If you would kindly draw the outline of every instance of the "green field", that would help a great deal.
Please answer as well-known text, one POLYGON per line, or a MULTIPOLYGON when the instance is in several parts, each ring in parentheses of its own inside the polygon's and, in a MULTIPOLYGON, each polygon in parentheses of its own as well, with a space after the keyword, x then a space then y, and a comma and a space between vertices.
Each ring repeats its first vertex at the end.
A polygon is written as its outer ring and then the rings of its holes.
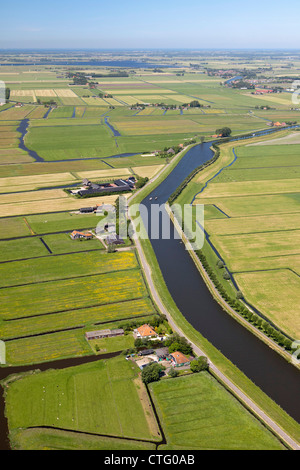
POLYGON ((141 402, 139 396, 137 380, 138 370, 122 356, 117 358, 65 369, 33 374, 10 383, 6 398, 7 414, 11 431, 33 427, 37 428, 43 426, 87 433, 120 437, 133 438, 151 441, 159 439, 157 428, 155 433, 149 426, 146 411, 141 402))
POLYGON ((218 382, 204 371, 195 375, 152 383, 150 389, 166 434, 167 444, 161 447, 162 450, 201 450, 245 450, 282 449, 280 443, 261 425, 227 392, 220 386, 218 382))

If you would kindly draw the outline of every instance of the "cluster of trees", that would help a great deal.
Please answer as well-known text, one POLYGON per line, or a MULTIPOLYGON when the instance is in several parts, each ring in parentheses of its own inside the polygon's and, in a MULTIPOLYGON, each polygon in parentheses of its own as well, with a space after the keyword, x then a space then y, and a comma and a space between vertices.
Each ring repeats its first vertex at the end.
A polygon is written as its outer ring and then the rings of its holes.
POLYGON ((37 104, 41 104, 45 106, 45 107, 52 106, 57 106, 57 102, 55 100, 51 99, 48 101, 41 101, 39 97, 37 100, 37 104))
POLYGON ((201 372, 199 371, 207 370, 209 366, 208 367, 208 362, 207 357, 203 356, 200 356, 192 361, 191 360, 190 366, 190 370, 194 373, 201 372))
POLYGON ((228 137, 230 136, 232 131, 231 130, 229 127, 222 127, 224 128, 216 129, 216 134, 221 136, 224 137, 228 137))
POLYGON ((277 108, 273 108, 267 105, 262 105, 260 106, 255 106, 255 109, 259 109, 266 110, 276 109, 277 108))
POLYGON ((76 85, 85 85, 89 82, 88 81, 84 73, 80 72, 78 72, 75 74, 71 72, 70 71, 67 75, 67 78, 72 78, 73 80, 73 84, 76 85))
POLYGON ((239 89, 243 88, 250 89, 255 89, 255 86, 252 84, 243 80, 239 80, 237 81, 232 83, 232 88, 236 88, 239 89))
POLYGON ((129 75, 127 72, 123 71, 117 71, 115 72, 111 72, 107 74, 97 73, 91 73, 90 76, 94 78, 98 78, 105 77, 103 78, 110 77, 128 77, 129 75))
POLYGON ((10 97, 10 88, 6 87, 5 88, 5 98, 7 101, 10 97))
MULTIPOLYGON (((288 350, 292 350, 292 341, 268 322, 257 314, 250 311, 241 300, 243 297, 242 293, 238 291, 235 298, 231 297, 226 290, 220 281, 201 250, 195 252, 196 253, 204 268, 216 288, 226 303, 242 316, 281 346, 288 350)), ((225 267, 224 263, 218 261, 217 264, 218 268, 225 267)), ((223 277, 226 278, 225 276, 226 270, 223 277)))
POLYGON ((143 187, 149 180, 149 178, 147 177, 138 177, 138 178, 135 184, 136 189, 139 189, 143 187))
POLYGON ((154 362, 150 364, 143 368, 141 375, 142 381, 146 384, 157 381, 159 380, 165 367, 162 364, 154 362))
POLYGON ((164 342, 164 346, 168 347, 168 348, 169 353, 174 353, 172 352, 178 351, 182 352, 182 354, 189 356, 193 354, 193 350, 190 344, 185 337, 180 336, 179 334, 175 332, 167 338, 164 342))
POLYGON ((186 107, 188 106, 192 108, 198 107, 200 108, 204 107, 204 105, 199 103, 199 101, 197 100, 193 100, 189 103, 184 103, 183 102, 182 107, 186 107))

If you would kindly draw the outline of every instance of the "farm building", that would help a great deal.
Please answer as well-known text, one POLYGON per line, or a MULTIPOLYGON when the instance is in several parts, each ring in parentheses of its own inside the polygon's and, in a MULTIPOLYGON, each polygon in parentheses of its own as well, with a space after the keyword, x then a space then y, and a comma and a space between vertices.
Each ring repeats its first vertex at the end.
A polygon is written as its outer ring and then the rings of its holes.
POLYGON ((163 360, 167 358, 169 356, 168 347, 165 347, 161 348, 157 349, 156 348, 155 353, 159 359, 159 360, 163 360))
POLYGON ((114 330, 106 329, 102 329, 104 330, 100 330, 88 332, 85 333, 85 336, 87 340, 98 339, 111 337, 120 336, 124 334, 124 330, 122 329, 112 329, 114 330))
POLYGON ((117 245, 124 244, 124 240, 118 235, 112 233, 107 237, 106 238, 106 242, 109 246, 110 244, 117 245))
POLYGON ((157 337, 157 334, 151 326, 147 324, 145 324, 134 330, 134 332, 137 338, 146 338, 157 337))
POLYGON ((84 207, 79 209, 80 213, 93 213, 96 209, 96 207, 84 207))
POLYGON ((177 367, 182 366, 188 365, 190 364, 190 360, 183 354, 179 351, 176 351, 170 354, 170 356, 171 360, 173 365, 177 367))
POLYGON ((123 179, 117 179, 112 183, 106 182, 108 183, 101 183, 99 184, 90 182, 87 178, 83 180, 83 188, 76 193, 81 196, 85 196, 93 194, 104 193, 131 191, 133 188, 134 190, 135 178, 131 177, 125 180, 123 179))
POLYGON ((78 239, 84 239, 86 240, 94 238, 91 232, 80 232, 76 230, 74 230, 70 235, 73 240, 78 239))
POLYGON ((137 354, 140 356, 145 356, 151 354, 155 353, 154 352, 154 350, 152 349, 146 349, 141 351, 137 354))

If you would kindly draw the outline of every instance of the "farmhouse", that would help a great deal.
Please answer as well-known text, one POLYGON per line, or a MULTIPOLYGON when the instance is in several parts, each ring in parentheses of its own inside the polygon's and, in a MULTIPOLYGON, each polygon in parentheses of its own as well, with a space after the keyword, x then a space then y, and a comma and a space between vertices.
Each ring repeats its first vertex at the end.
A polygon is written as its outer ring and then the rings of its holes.
POLYGON ((173 365, 177 367, 182 366, 188 365, 190 364, 190 360, 183 354, 179 351, 176 351, 170 354, 170 356, 171 360, 173 365))
POLYGON ((87 332, 85 334, 86 339, 89 340, 96 339, 107 338, 111 337, 120 336, 124 334, 124 330, 122 329, 112 329, 114 330, 106 329, 102 329, 104 330, 99 330, 95 331, 87 332))
POLYGON ((78 239, 84 239, 86 240, 94 238, 91 232, 80 232, 76 230, 74 230, 70 235, 73 240, 78 239))
POLYGON ((148 338, 157 337, 157 334, 150 325, 146 324, 145 324, 134 330, 134 332, 136 336, 136 338, 148 338))

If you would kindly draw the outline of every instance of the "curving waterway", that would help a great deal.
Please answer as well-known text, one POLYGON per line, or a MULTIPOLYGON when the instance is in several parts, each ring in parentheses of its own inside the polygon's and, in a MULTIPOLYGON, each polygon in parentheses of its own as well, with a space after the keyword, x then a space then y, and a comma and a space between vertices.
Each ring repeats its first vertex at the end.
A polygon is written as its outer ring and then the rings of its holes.
MULTIPOLYGON (((159 238, 151 238, 151 221, 147 219, 145 214, 141 213, 145 224, 148 224, 148 233, 166 284, 178 308, 191 325, 206 338, 262 390, 287 412, 293 418, 300 424, 299 392, 300 388, 300 375, 299 370, 289 363, 226 313, 210 293, 197 268, 181 240, 172 236, 168 239, 159 238)), ((151 204, 164 204, 179 185, 194 169, 212 158, 213 154, 210 148, 211 143, 204 143, 196 146, 188 151, 168 177, 151 193, 142 202, 147 208, 149 214, 151 204)), ((163 218, 168 218, 168 214, 162 205, 161 209, 163 218)))

